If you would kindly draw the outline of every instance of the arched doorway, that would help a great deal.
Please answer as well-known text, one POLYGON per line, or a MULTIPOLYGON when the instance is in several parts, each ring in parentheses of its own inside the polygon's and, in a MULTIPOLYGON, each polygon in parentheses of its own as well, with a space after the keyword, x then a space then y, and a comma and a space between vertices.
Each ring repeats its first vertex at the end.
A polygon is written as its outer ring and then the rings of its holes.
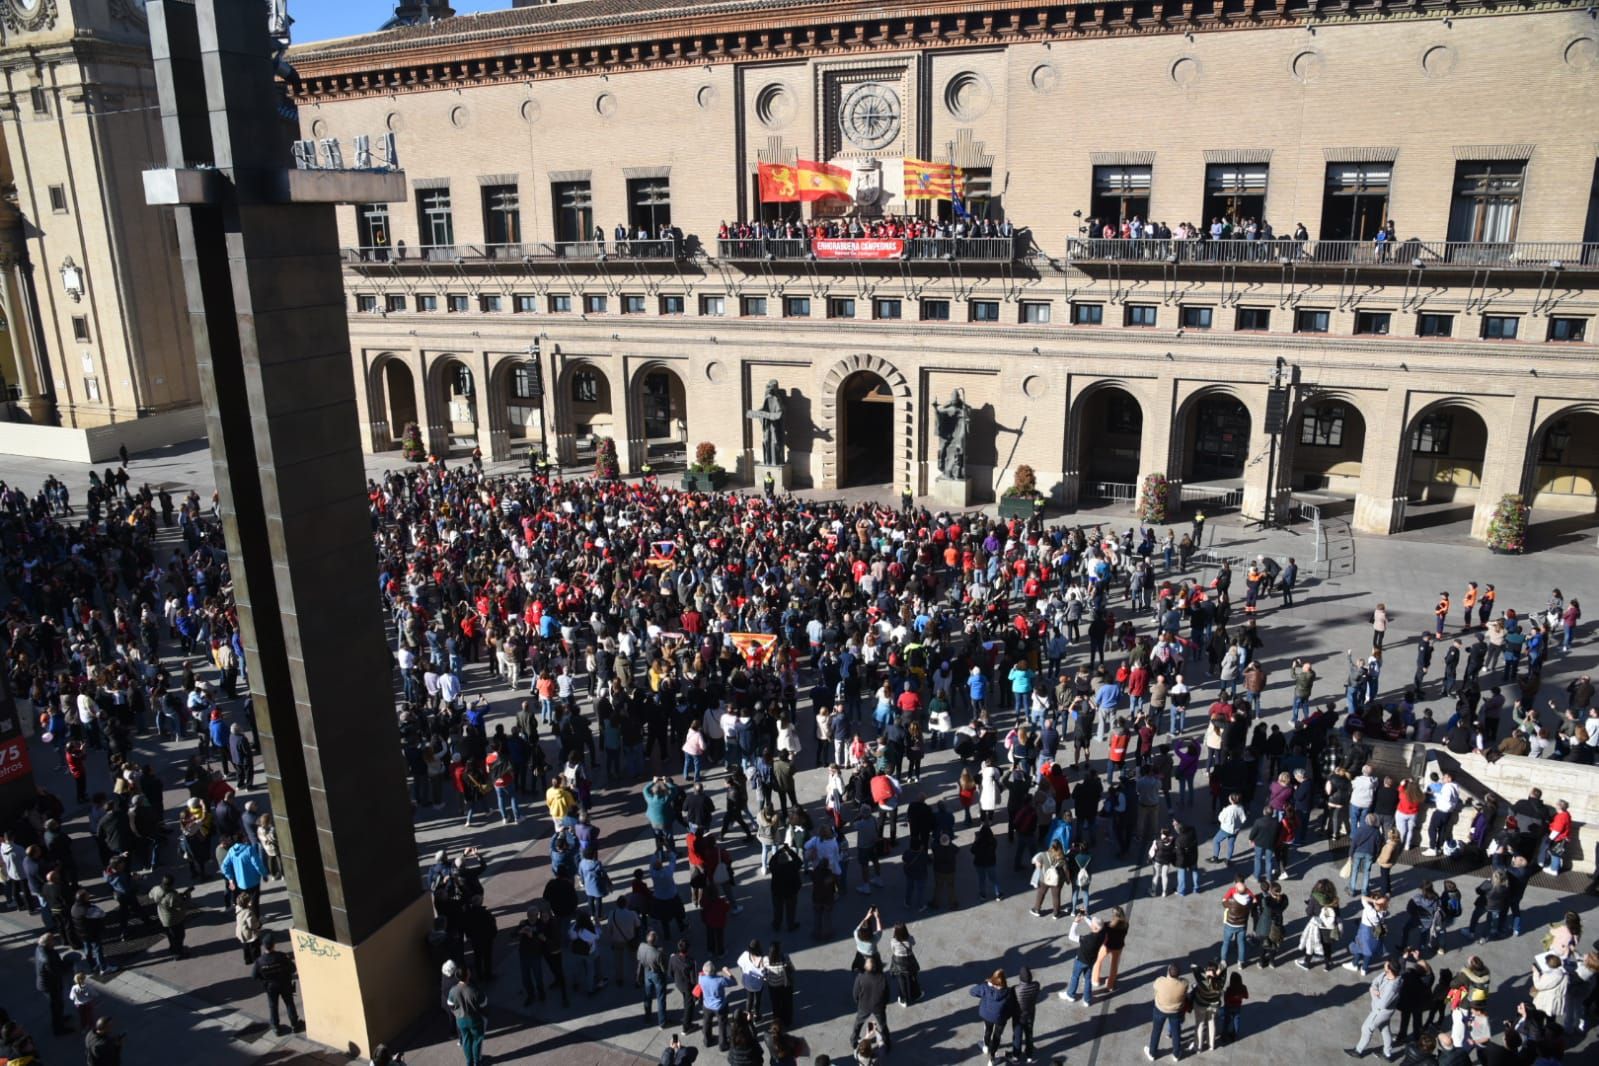
POLYGON ((489 415, 492 459, 500 460, 512 458, 535 447, 543 437, 548 445, 547 434, 543 433, 543 414, 539 391, 538 368, 537 363, 524 359, 513 359, 499 362, 493 369, 494 388, 490 392, 489 415))
POLYGON ((1462 403, 1445 401, 1422 410, 1407 427, 1404 446, 1406 455, 1401 484, 1406 500, 1404 529, 1417 529, 1471 520, 1481 487, 1488 437, 1487 425, 1476 411, 1462 403))
POLYGON ((1138 400, 1127 390, 1117 386, 1095 388, 1083 398, 1074 429, 1079 466, 1083 476, 1085 498, 1093 498, 1094 484, 1136 484, 1140 468, 1143 427, 1143 412, 1138 400))
POLYGON ((670 368, 657 365, 643 370, 636 380, 637 426, 634 435, 643 442, 643 460, 655 468, 687 462, 686 391, 682 378, 670 368))
POLYGON ((553 397, 557 455, 562 464, 588 465, 592 463, 597 441, 603 437, 619 438, 609 378, 598 366, 583 360, 564 365, 553 397))
POLYGON ((1302 404, 1288 437, 1291 455, 1286 487, 1293 492, 1323 493, 1353 499, 1359 489, 1366 435, 1365 421, 1358 408, 1338 396, 1312 396, 1302 404))
POLYGON ((414 376, 409 366, 398 358, 390 360, 382 366, 380 381, 381 395, 380 410, 387 419, 388 433, 394 447, 398 447, 408 424, 420 423, 417 407, 414 376))
POLYGON ((1530 484, 1524 492, 1531 507, 1528 536, 1530 547, 1546 547, 1577 535, 1590 540, 1592 529, 1599 524, 1599 409, 1577 408, 1555 413, 1546 421, 1533 440, 1529 457, 1530 484))
POLYGON ((1223 393, 1208 393, 1198 399, 1186 420, 1184 441, 1185 447, 1184 482, 1189 485, 1241 479, 1248 462, 1251 430, 1251 417, 1245 405, 1234 396, 1223 393))
POLYGON ((839 387, 839 420, 837 450, 839 464, 838 483, 840 487, 892 483, 894 475, 893 451, 894 396, 887 381, 875 372, 862 370, 849 375, 839 387))
POLYGON ((479 444, 478 430, 477 395, 479 384, 471 367, 459 358, 446 357, 436 363, 432 375, 433 384, 431 400, 433 422, 430 426, 430 448, 442 454, 455 454, 469 452, 479 444))

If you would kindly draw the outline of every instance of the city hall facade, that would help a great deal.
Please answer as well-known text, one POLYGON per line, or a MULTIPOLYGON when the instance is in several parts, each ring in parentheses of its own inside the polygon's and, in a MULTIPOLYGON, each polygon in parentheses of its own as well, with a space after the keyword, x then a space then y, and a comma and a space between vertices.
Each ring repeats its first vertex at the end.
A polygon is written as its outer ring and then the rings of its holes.
POLYGON ((583 463, 599 437, 615 438, 624 470, 665 469, 709 441, 726 467, 750 479, 762 436, 746 414, 777 381, 794 484, 823 490, 880 483, 885 495, 932 490, 939 443, 931 411, 960 388, 972 410, 968 460, 978 500, 1001 494, 1024 463, 1059 505, 1125 498, 1148 474, 1164 474, 1177 498, 1234 492, 1250 515, 1301 491, 1350 501, 1356 529, 1388 534, 1441 509, 1469 512, 1478 537, 1502 494, 1525 493, 1538 520, 1594 513, 1599 474, 1599 25, 1587 4, 1269 0, 1107 4, 577 0, 439 21, 293 49, 302 137, 324 145, 394 134, 411 199, 341 211, 354 375, 367 449, 392 452, 414 422, 431 452, 508 459, 542 447, 565 464, 583 463), (739 223, 853 219, 962 216, 1009 220, 1009 235, 818 241, 781 227, 750 235, 739 223), (761 203, 759 164, 822 161, 851 173, 852 202, 761 203), (905 158, 960 168, 965 203, 902 199, 905 158))

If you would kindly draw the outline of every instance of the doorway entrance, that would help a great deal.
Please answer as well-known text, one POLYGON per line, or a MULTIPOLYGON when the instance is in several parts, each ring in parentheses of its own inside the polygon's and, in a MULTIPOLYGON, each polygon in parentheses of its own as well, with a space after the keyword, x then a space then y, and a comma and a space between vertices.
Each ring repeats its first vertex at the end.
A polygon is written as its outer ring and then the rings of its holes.
POLYGON ((1186 480, 1190 482, 1201 482, 1234 479, 1242 476, 1248 459, 1251 419, 1248 411, 1241 401, 1229 395, 1210 395, 1202 398, 1196 406, 1192 419, 1192 444, 1186 480))
POLYGON ((894 397, 886 381, 876 373, 859 371, 847 377, 840 387, 839 405, 842 416, 839 425, 839 485, 843 487, 893 483, 893 443, 894 397))

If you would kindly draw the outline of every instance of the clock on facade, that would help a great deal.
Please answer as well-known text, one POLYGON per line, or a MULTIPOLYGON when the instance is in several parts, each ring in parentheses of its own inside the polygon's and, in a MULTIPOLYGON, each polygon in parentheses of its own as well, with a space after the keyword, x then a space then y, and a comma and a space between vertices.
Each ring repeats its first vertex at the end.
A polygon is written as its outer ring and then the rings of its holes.
POLYGON ((840 104, 838 120, 843 137, 855 148, 871 151, 886 147, 897 139, 901 126, 901 104, 898 92, 892 87, 881 83, 869 82, 854 86, 847 91, 840 104))

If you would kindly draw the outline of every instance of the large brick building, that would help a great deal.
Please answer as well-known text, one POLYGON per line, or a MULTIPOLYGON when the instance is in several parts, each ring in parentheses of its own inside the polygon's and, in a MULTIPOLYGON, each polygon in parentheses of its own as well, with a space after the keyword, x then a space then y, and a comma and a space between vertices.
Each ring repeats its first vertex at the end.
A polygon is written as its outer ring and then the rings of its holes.
POLYGON ((1478 536, 1502 493, 1526 492, 1538 517, 1595 511, 1599 463, 1599 171, 1599 25, 1587 4, 1541 0, 1518 5, 1357 0, 1202 0, 1196 3, 860 3, 849 0, 565 0, 302 46, 292 52, 304 136, 341 139, 395 132, 412 200, 347 210, 342 220, 354 363, 368 448, 390 450, 413 420, 436 452, 480 447, 499 459, 541 439, 571 463, 601 434, 615 437, 628 470, 710 443, 747 477, 760 445, 744 415, 774 378, 787 397, 785 424, 796 483, 826 488, 872 482, 927 491, 936 472, 931 407, 960 387, 975 410, 970 457, 979 498, 992 497, 1025 462, 1060 503, 1123 493, 1153 472, 1190 495, 1235 490, 1256 514, 1272 492, 1312 490, 1352 500, 1357 529, 1390 533, 1442 503, 1473 510, 1478 536), (1013 221, 1015 240, 908 241, 888 259, 830 259, 803 240, 719 240, 721 223, 813 207, 758 203, 757 164, 814 158, 847 167, 883 193, 862 212, 945 211, 951 205, 899 198, 905 156, 963 167, 973 211, 1013 221), (1269 221, 1275 241, 1104 241, 1098 220, 1127 216, 1206 228, 1218 215, 1269 221), (1282 434, 1266 433, 1273 374, 1288 390, 1282 434), (672 230, 675 240, 615 242, 616 225, 672 230), (1391 218, 1396 240, 1380 248, 1372 238, 1391 218))

